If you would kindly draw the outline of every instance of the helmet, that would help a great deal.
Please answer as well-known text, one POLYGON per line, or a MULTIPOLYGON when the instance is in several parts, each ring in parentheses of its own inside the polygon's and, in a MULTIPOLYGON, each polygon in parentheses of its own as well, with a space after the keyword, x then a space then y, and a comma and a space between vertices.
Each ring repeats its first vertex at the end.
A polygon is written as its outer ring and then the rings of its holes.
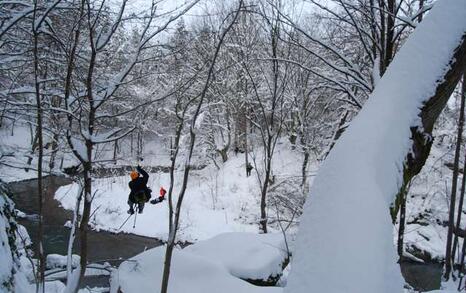
POLYGON ((139 177, 139 173, 138 172, 133 170, 132 172, 131 170, 130 176, 132 180, 134 180, 139 177))

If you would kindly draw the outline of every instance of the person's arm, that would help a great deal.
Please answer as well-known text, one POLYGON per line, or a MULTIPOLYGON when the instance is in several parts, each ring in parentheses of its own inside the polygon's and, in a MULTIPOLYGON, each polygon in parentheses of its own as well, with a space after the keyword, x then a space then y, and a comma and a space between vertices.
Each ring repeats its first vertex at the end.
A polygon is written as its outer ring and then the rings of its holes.
POLYGON ((139 166, 137 166, 137 170, 143 177, 143 184, 146 185, 148 181, 149 177, 148 173, 139 166))

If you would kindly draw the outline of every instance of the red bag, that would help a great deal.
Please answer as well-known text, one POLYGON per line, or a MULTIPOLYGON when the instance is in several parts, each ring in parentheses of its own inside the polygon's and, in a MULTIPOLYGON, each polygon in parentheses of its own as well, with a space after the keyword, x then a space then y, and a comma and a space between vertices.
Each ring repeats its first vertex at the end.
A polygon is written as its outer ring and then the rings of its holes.
POLYGON ((166 191, 162 186, 160 189, 160 196, 163 197, 165 196, 166 192, 166 191))

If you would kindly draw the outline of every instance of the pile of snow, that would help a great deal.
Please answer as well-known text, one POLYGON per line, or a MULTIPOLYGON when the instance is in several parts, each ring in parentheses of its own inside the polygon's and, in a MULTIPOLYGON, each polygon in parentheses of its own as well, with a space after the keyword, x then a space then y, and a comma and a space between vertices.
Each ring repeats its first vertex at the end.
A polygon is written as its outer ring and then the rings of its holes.
POLYGON ((425 100, 434 94, 437 82, 441 80, 454 51, 466 30, 466 0, 437 1, 429 14, 416 29, 399 52, 361 111, 337 143, 320 169, 311 189, 310 197, 305 206, 294 251, 293 265, 285 291, 294 293, 315 292, 339 293, 346 292, 371 293, 375 292, 384 293, 402 292, 403 282, 398 265, 392 237, 392 224, 388 210, 401 183, 402 164, 411 146, 409 127, 419 125, 419 110, 425 100))
MULTIPOLYGON (((67 256, 56 254, 48 254, 46 257, 46 268, 49 269, 59 268, 63 268, 67 266, 67 256)), ((78 255, 73 254, 72 257, 72 267, 75 268, 79 266, 80 258, 80 256, 78 255)))
MULTIPOLYGON (((246 177, 244 164, 244 155, 232 156, 226 163, 221 165, 219 171, 215 166, 211 165, 202 170, 192 170, 181 212, 181 222, 177 240, 194 242, 211 238, 221 233, 234 232, 258 232, 258 219, 260 215, 260 190, 256 175, 253 170, 251 177, 246 177)), ((166 240, 168 233, 168 207, 166 201, 156 205, 146 204, 143 214, 137 215, 137 224, 134 230, 132 218, 121 229, 117 230, 128 216, 127 212, 128 208, 127 201, 129 190, 128 186, 129 176, 119 176, 121 177, 93 179, 93 187, 96 192, 93 202, 93 215, 89 222, 93 228, 118 232, 126 232, 166 240)), ((274 174, 278 180, 287 180, 291 177, 300 177, 300 164, 295 163, 302 160, 300 152, 290 150, 290 146, 286 144, 279 144, 277 148, 276 156, 274 162, 274 174)), ((55 197, 65 209, 75 209, 78 184, 70 184, 57 190, 55 197)), ((149 184, 153 191, 153 197, 158 196, 158 192, 161 186, 168 190, 169 182, 169 173, 155 173, 150 175, 149 184)), ((176 197, 181 184, 182 172, 175 173, 176 180, 174 196, 176 197)))
POLYGON ((271 278, 277 278, 282 274, 283 266, 287 262, 288 256, 284 239, 283 234, 264 234, 242 233, 225 233, 208 240, 201 241, 185 248, 184 251, 203 257, 204 259, 213 260, 221 264, 234 276, 242 279, 267 281, 271 278))
MULTIPOLYGON (((282 288, 276 287, 258 287, 246 282, 231 275, 226 268, 216 262, 194 254, 184 250, 175 249, 173 255, 168 292, 173 293, 204 293, 211 292, 234 293, 277 293, 282 292, 282 288)), ((163 267, 165 252, 165 247, 158 247, 144 252, 122 263, 117 271, 112 274, 111 281, 111 293, 122 292, 127 293, 152 292, 156 292, 160 289, 163 272, 163 267)))

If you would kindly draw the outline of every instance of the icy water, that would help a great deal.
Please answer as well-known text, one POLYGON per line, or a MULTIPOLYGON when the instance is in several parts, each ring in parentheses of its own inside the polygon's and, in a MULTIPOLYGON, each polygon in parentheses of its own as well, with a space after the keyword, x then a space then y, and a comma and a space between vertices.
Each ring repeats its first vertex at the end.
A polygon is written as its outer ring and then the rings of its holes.
MULTIPOLYGON (((114 265, 118 265, 123 260, 133 256, 149 248, 159 246, 163 243, 156 239, 123 233, 115 234, 103 231, 96 232, 90 229, 88 239, 90 248, 88 252, 89 262, 99 262, 108 261, 114 265)), ((68 179, 60 177, 50 176, 44 179, 45 192, 44 229, 44 249, 47 254, 54 253, 66 255, 69 233, 69 229, 63 226, 65 222, 72 219, 72 213, 60 207, 59 202, 54 199, 54 193, 59 187, 71 183, 68 179)), ((404 262, 400 264, 403 276, 410 285, 421 292, 425 292, 440 288, 441 264, 422 264, 410 262, 404 262)), ((10 189, 14 195, 13 200, 16 204, 16 208, 29 215, 37 214, 38 206, 37 180, 29 180, 10 184, 10 189)), ((19 219, 20 223, 26 227, 32 239, 33 243, 37 243, 37 220, 32 216, 25 219, 19 219)), ((87 279, 86 285, 93 286, 108 286, 108 277, 92 277, 87 279)), ((78 251, 79 245, 76 240, 74 247, 74 253, 78 251)))
MULTIPOLYGON (((115 234, 109 232, 89 230, 88 239, 89 246, 88 256, 91 263, 107 261, 113 265, 117 265, 123 260, 133 256, 149 248, 162 245, 162 242, 156 239, 123 233, 115 234)), ((67 250, 68 241, 70 229, 63 226, 67 221, 72 219, 72 212, 65 210, 59 206, 59 202, 54 199, 54 193, 59 187, 71 183, 68 179, 60 177, 50 176, 44 179, 45 196, 44 213, 44 249, 47 254, 55 253, 65 255, 67 250)), ((13 199, 17 209, 29 215, 26 219, 18 219, 19 223, 25 226, 29 233, 34 244, 37 243, 38 224, 36 215, 38 210, 38 203, 37 180, 29 180, 25 181, 12 183, 9 186, 13 194, 13 199)), ((87 285, 103 286, 108 285, 108 277, 93 277, 88 279, 87 285)), ((78 239, 76 239, 73 251, 77 253, 79 249, 78 239)))

